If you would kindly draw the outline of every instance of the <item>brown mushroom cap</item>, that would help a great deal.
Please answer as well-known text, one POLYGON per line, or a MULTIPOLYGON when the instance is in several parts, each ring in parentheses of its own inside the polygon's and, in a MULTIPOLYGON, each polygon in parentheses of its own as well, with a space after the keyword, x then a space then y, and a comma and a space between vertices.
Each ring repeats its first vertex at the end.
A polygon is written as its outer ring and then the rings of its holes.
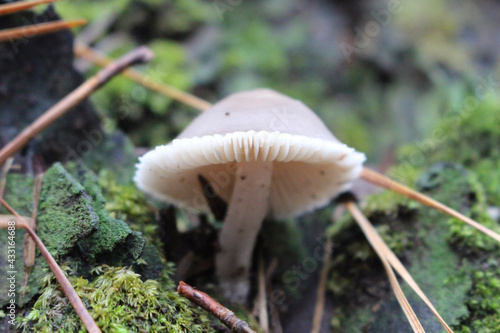
POLYGON ((201 114, 172 142, 147 153, 140 159, 134 179, 138 187, 145 192, 159 199, 204 211, 209 210, 198 175, 207 179, 218 196, 228 202, 231 197, 237 163, 243 161, 262 161, 273 162, 273 170, 270 200, 270 215, 276 218, 295 216, 325 205, 339 193, 349 190, 353 182, 360 174, 365 156, 337 140, 315 113, 300 102, 266 88, 234 94, 215 104, 212 108, 201 114))

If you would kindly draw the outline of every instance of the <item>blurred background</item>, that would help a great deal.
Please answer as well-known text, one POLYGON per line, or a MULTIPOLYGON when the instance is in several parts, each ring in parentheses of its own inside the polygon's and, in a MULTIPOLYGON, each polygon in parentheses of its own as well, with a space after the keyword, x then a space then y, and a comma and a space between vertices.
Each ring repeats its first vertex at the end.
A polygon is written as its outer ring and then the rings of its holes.
MULTIPOLYGON (((150 82, 168 84, 214 103, 234 92, 266 87, 300 100, 313 109, 340 140, 366 154, 369 166, 387 171, 390 176, 417 188, 497 228, 500 220, 500 66, 500 3, 494 1, 424 0, 322 1, 288 0, 190 0, 168 1, 146 0, 73 0, 54 3, 55 11, 64 19, 86 18, 89 24, 73 30, 76 40, 115 58, 144 43, 154 50, 156 59, 138 68, 150 82)), ((181 259, 169 257, 168 241, 156 242, 160 232, 181 240, 207 263, 214 255, 217 223, 192 223, 207 220, 180 210, 170 212, 170 222, 180 230, 165 229, 165 210, 140 194, 131 181, 138 154, 170 141, 200 112, 119 76, 91 96, 90 100, 37 138, 19 156, 26 173, 47 168, 54 162, 72 160, 67 147, 78 152, 87 166, 99 176, 99 184, 106 197, 108 210, 151 239, 169 261, 179 265, 181 259), (106 139, 81 153, 79 145, 90 140, 81 130, 98 129, 103 125, 106 139), (213 237, 188 238, 209 225, 213 237)), ((393 295, 379 261, 357 226, 345 218, 331 225, 332 205, 294 221, 266 221, 259 242, 263 256, 278 261, 272 280, 273 288, 286 290, 288 297, 286 304, 277 310, 285 332, 307 332, 310 328, 320 270, 315 268, 295 289, 285 277, 310 256, 327 234, 333 237, 333 261, 328 277, 326 306, 322 332, 398 332, 410 330, 393 295)), ((500 326, 500 264, 497 246, 445 217, 394 195, 385 193, 365 198, 363 208, 391 248, 410 269, 457 332, 493 332, 500 326)), ((31 40, 16 57, 10 57, 10 44, 0 51, 0 72, 9 84, 0 85, 0 110, 0 145, 12 138, 24 125, 75 87, 81 79, 73 70, 72 39, 66 32, 31 40), (29 65, 12 70, 20 58, 29 65), (16 99, 1 98, 17 93, 16 99)), ((216 293, 213 273, 208 263, 203 272, 195 271, 189 278, 201 289, 216 293)), ((439 332, 439 324, 405 286, 429 332, 439 332)), ((92 76, 99 68, 76 56, 75 66, 86 78, 92 76)), ((15 26, 31 22, 20 17, 10 22, 3 20, 0 25, 15 26)))
MULTIPOLYGON (((168 1, 142 0, 89 1, 75 0, 57 4, 57 10, 63 18, 85 17, 91 22, 77 34, 77 39, 113 56, 118 56, 140 44, 147 44, 156 52, 156 59, 143 69, 152 80, 166 83, 190 92, 211 102, 215 102, 234 92, 262 87, 271 88, 302 101, 320 115, 337 137, 351 146, 366 153, 371 164, 391 163, 395 148, 405 143, 424 138, 445 114, 464 107, 465 100, 479 83, 490 81, 497 82, 500 39, 500 5, 495 1, 409 0, 375 1, 302 1, 272 0, 267 1, 227 0, 200 1, 196 0, 168 1)), ((95 94, 93 99, 109 129, 119 128, 128 133, 136 145, 150 147, 168 142, 196 115, 197 111, 144 88, 124 78, 117 78, 104 89, 95 94)), ((87 65, 79 64, 82 70, 96 71, 87 65)))

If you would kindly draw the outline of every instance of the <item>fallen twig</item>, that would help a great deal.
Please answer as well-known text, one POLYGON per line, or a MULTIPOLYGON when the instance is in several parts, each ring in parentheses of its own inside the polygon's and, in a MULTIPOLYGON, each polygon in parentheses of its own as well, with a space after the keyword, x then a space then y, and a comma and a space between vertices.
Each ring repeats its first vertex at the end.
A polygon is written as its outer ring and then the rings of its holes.
POLYGON ((83 19, 76 19, 78 20, 56 21, 43 23, 1 30, 0 33, 0 42, 14 40, 24 38, 31 38, 39 35, 46 34, 83 25, 87 23, 87 20, 83 19))
MULTIPOLYGON (((10 221, 17 220, 17 217, 14 215, 0 215, 0 229, 7 229, 10 221)), ((31 224, 32 222, 30 217, 25 216, 21 216, 22 220, 28 224, 31 224)), ((16 225, 16 227, 23 228, 25 227, 21 224, 23 223, 19 223, 19 225, 16 225)))
MULTIPOLYGON (((28 225, 34 230, 36 230, 36 220, 38 209, 39 200, 41 188, 42 178, 43 180, 43 174, 39 174, 35 179, 35 183, 33 189, 33 209, 31 218, 32 222, 28 225)), ((25 268, 32 268, 35 263, 35 252, 36 246, 33 240, 27 235, 25 235, 24 242, 24 250, 25 268)), ((26 273, 26 281, 28 275, 26 273)))
MULTIPOLYGON (((160 93, 175 100, 179 101, 200 110, 206 110, 211 107, 211 104, 197 97, 180 90, 176 88, 163 83, 157 82, 152 80, 145 75, 138 71, 133 69, 128 69, 123 72, 124 76, 150 89, 160 93)), ((106 66, 113 61, 109 58, 95 50, 83 44, 76 44, 75 49, 75 55, 83 58, 91 62, 100 66, 106 66)))
POLYGON ((269 325, 267 305, 266 279, 264 265, 264 258, 261 252, 258 259, 258 295, 255 304, 254 315, 257 315, 259 318, 259 324, 261 328, 265 333, 269 333, 269 325))
POLYGON ((10 156, 21 148, 31 139, 57 119, 66 113, 70 109, 87 97, 97 89, 102 86, 113 77, 122 71, 126 68, 135 64, 143 63, 149 61, 154 55, 151 50, 145 47, 141 47, 134 50, 108 65, 86 81, 48 110, 27 127, 17 136, 4 147, 0 151, 0 165, 10 156))
POLYGON ((0 176, 0 197, 3 197, 4 192, 6 183, 6 178, 12 166, 14 160, 13 158, 9 158, 4 165, 0 176))
MULTIPOLYGON (((318 286, 316 303, 315 308, 312 325, 311 333, 319 333, 323 316, 325 302, 326 286, 327 282, 328 274, 331 264, 331 250, 333 243, 332 236, 328 236, 327 241, 325 247, 325 252, 323 256, 323 266, 320 274, 320 278, 318 286)), ((331 219, 332 223, 339 219, 343 212, 342 206, 337 206, 332 215, 331 219)))
POLYGON ((0 197, 0 203, 12 214, 16 217, 16 223, 19 223, 19 227, 24 228, 29 235, 33 238, 42 255, 48 263, 49 267, 55 276, 61 288, 68 298, 73 307, 82 321, 86 329, 91 333, 97 333, 101 331, 79 297, 64 273, 42 242, 24 219, 0 197))
POLYGON ((213 315, 234 332, 237 333, 256 333, 256 331, 252 330, 247 322, 240 319, 230 310, 226 308, 205 293, 194 289, 193 287, 181 281, 178 287, 178 293, 192 302, 198 305, 213 315))
POLYGON ((21 1, 13 3, 9 3, 0 5, 0 15, 4 15, 29 9, 31 8, 39 5, 52 3, 61 0, 37 0, 33 1, 21 1))

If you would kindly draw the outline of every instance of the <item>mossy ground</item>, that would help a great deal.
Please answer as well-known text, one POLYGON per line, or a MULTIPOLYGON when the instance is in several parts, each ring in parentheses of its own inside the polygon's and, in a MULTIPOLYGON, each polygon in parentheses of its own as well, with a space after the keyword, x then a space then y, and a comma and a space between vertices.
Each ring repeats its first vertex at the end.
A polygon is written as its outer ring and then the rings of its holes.
MULTIPOLYGON (((99 266, 94 271, 97 277, 90 281, 80 277, 70 276, 70 281, 102 331, 113 333, 132 332, 188 332, 192 333, 215 332, 210 326, 210 322, 191 307, 188 301, 180 297, 171 289, 165 289, 155 280, 142 280, 140 275, 127 268, 119 267, 99 266)), ((22 332, 81 332, 85 330, 80 319, 69 303, 52 274, 48 274, 44 279, 43 291, 26 318, 20 319, 22 332)))
MULTIPOLYGON (((402 260, 414 278, 443 316, 456 332, 498 332, 500 313, 498 305, 498 284, 500 273, 498 257, 500 250, 495 241, 457 220, 431 209, 389 192, 369 196, 363 204, 365 212, 389 246, 402 260)), ((500 232, 499 221, 493 220, 487 213, 489 206, 499 207, 497 183, 500 179, 500 173, 497 168, 489 168, 499 162, 500 128, 491 125, 489 120, 498 117, 498 104, 488 100, 479 104, 475 111, 452 126, 447 118, 436 126, 441 129, 446 128, 444 139, 428 150, 422 150, 423 144, 419 143, 401 148, 400 163, 392 167, 392 175, 407 184, 467 215, 495 231, 500 232), (420 163, 411 163, 418 154, 420 163)), ((334 328, 355 332, 401 331, 403 327, 410 329, 391 291, 379 261, 351 222, 342 228, 336 228, 334 238, 339 249, 335 258, 329 283, 330 289, 337 299, 343 300, 349 305, 338 310, 331 321, 334 328)), ((404 284, 404 290, 425 328, 433 332, 442 331, 437 321, 413 292, 404 284)))
MULTIPOLYGON (((192 306, 175 292, 176 287, 171 277, 175 266, 171 263, 166 263, 152 242, 145 247, 145 241, 139 233, 131 230, 125 222, 115 218, 121 218, 142 229, 153 239, 150 225, 155 223, 154 214, 144 197, 129 183, 121 185, 109 179, 109 172, 103 171, 100 182, 88 168, 74 164, 65 165, 56 164, 44 174, 38 214, 38 235, 60 263, 64 263, 72 284, 81 297, 102 330, 108 332, 139 332, 145 330, 152 332, 216 332, 207 315, 192 306), (104 198, 102 188, 108 197, 109 201, 104 198), (119 265, 114 267, 105 264, 119 265)), ((19 298, 16 304, 20 307, 19 330, 26 332, 70 332, 85 331, 80 320, 51 274, 44 260, 38 252, 34 270, 24 271, 22 233, 19 229, 16 266, 19 273, 16 277, 19 298), (30 276, 24 288, 21 283, 26 276, 30 276)), ((6 198, 21 214, 29 216, 33 206, 33 178, 27 175, 12 174, 7 177, 6 198)), ((0 237, 4 237, 7 233, 1 232, 0 237)), ((7 299, 1 299, 3 305, 7 299)))

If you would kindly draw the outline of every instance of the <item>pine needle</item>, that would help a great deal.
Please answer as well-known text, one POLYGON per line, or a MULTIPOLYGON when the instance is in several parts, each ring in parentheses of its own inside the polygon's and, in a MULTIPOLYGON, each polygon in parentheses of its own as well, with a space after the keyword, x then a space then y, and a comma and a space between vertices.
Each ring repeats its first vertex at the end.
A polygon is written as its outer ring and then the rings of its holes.
POLYGON ((366 180, 376 185, 386 188, 409 198, 436 209, 460 220, 499 242, 500 242, 500 235, 497 233, 464 215, 441 203, 427 196, 396 182, 372 170, 365 168, 362 169, 361 178, 366 180))
MULTIPOLYGON (((332 236, 328 236, 327 241, 325 245, 325 252, 323 256, 323 266, 320 273, 320 279, 318 285, 315 308, 313 318, 311 329, 310 333, 319 333, 321 328, 321 324, 323 316, 325 301, 327 278, 328 280, 328 272, 331 266, 331 258, 333 242, 332 236)), ((334 211, 331 217, 331 223, 333 223, 340 218, 344 210, 342 206, 337 206, 334 211)))
POLYGON ((62 270, 36 234, 29 226, 29 224, 9 205, 0 197, 0 203, 16 218, 15 220, 18 226, 24 228, 29 235, 33 238, 43 257, 44 257, 62 289, 68 298, 73 307, 82 321, 86 329, 91 333, 100 333, 101 331, 86 308, 76 292, 62 270))
POLYGON ((28 141, 39 133, 56 120, 62 116, 69 110, 93 93, 97 89, 102 86, 111 79, 126 68, 135 64, 147 62, 153 57, 152 51, 145 47, 140 47, 128 53, 107 66, 83 83, 69 94, 48 110, 27 127, 16 137, 0 150, 0 165, 9 157, 24 146, 28 141))
POLYGON ((25 38, 31 38, 39 35, 46 34, 83 25, 87 23, 87 20, 81 19, 76 20, 64 20, 37 24, 13 28, 9 29, 5 29, 0 31, 0 42, 9 41, 25 38))
POLYGON ((11 3, 4 4, 0 5, 0 16, 12 13, 26 10, 39 5, 52 3, 61 0, 36 0, 34 1, 22 1, 11 3))
MULTIPOLYGON (((210 103, 199 98, 193 95, 166 84, 152 80, 142 73, 134 69, 127 69, 122 74, 126 77, 144 86, 145 87, 185 104, 202 111, 209 109, 212 105, 210 103)), ((80 43, 75 45, 75 55, 103 67, 112 62, 112 59, 87 46, 80 43)))
POLYGON ((414 332, 419 333, 425 332, 415 313, 403 293, 396 277, 387 259, 383 248, 376 237, 376 232, 370 223, 353 202, 346 202, 345 206, 359 225, 371 245, 379 257, 383 264, 397 299, 414 332))

